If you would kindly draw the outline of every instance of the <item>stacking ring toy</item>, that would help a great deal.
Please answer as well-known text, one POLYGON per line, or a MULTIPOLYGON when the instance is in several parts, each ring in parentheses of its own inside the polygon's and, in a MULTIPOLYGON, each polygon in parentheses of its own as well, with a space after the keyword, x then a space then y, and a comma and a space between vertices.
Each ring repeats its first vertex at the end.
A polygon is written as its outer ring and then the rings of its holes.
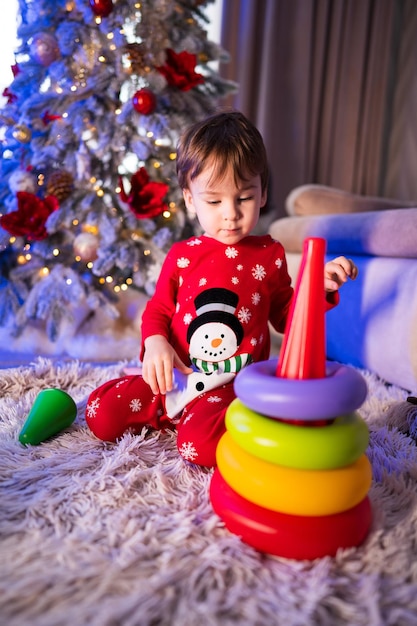
POLYGON ((255 412, 245 406, 237 397, 229 406, 226 413, 226 427, 234 441, 247 452, 268 462, 300 469, 331 469, 353 464, 365 451, 369 441, 369 433, 367 425, 356 411, 339 417, 323 426, 299 426, 270 419, 255 412))
POLYGON ((210 486, 210 498, 214 511, 224 522, 229 531, 239 536, 245 543, 262 552, 282 557, 303 560, 310 560, 327 556, 334 556, 339 548, 346 548, 360 545, 366 538, 372 522, 372 514, 368 495, 354 507, 346 511, 332 515, 316 517, 294 516, 272 511, 256 505, 239 496, 223 479, 218 469, 215 469, 210 486))
POLYGON ((354 507, 365 497, 371 485, 372 475, 370 462, 364 454, 353 464, 340 468, 328 470, 315 470, 295 469, 270 463, 247 453, 234 442, 230 434, 226 431, 219 441, 216 452, 217 465, 224 480, 240 495, 254 504, 276 511, 293 515, 310 516, 332 515, 354 507))
POLYGON ((241 401, 252 410, 274 418, 314 420, 319 419, 331 419, 339 415, 352 412, 361 406, 367 396, 367 386, 363 377, 355 369, 331 362, 326 363, 327 376, 323 378, 309 379, 293 379, 276 376, 277 359, 253 363, 242 369, 236 377, 234 383, 234 390, 241 401))

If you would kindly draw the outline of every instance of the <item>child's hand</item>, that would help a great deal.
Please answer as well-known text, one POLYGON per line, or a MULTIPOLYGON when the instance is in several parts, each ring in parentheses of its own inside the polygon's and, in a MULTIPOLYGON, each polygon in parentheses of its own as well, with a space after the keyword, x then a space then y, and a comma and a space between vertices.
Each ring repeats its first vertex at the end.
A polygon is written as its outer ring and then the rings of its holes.
POLYGON ((324 272, 325 284, 325 291, 330 292, 337 291, 341 285, 347 282, 348 278, 355 279, 358 274, 358 269, 351 259, 348 259, 343 256, 341 256, 325 264, 324 272))
POLYGON ((179 358, 177 354, 169 343, 166 338, 161 335, 155 335, 147 338, 144 343, 145 347, 142 368, 142 376, 146 383, 148 383, 154 394, 164 394, 173 389, 173 369, 174 365, 179 371, 189 375, 193 370, 185 365, 179 358))

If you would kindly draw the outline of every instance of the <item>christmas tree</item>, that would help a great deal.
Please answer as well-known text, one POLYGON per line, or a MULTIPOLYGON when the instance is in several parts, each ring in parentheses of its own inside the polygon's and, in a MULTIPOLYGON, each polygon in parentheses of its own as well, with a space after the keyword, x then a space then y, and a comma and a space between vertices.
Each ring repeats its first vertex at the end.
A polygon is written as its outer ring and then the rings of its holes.
POLYGON ((0 188, 0 323, 17 335, 30 324, 43 324, 49 340, 57 339, 62 321, 70 317, 78 304, 91 315, 99 309, 111 316, 118 316, 117 301, 121 293, 134 288, 151 295, 168 247, 175 241, 194 234, 196 228, 186 212, 176 178, 175 145, 184 127, 214 111, 235 85, 222 79, 211 61, 227 61, 227 54, 207 37, 206 0, 19 0, 18 46, 11 85, 3 92, 8 101, 1 111, 2 145, 0 188))

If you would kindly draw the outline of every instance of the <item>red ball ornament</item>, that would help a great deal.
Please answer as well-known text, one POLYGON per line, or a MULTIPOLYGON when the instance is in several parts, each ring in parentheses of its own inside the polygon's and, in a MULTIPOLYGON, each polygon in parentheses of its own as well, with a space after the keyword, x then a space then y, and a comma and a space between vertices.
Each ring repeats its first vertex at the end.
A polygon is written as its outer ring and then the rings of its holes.
POLYGON ((113 4, 112 0, 89 0, 90 6, 94 14, 100 17, 106 17, 112 12, 113 8, 113 4))
POLYGON ((155 111, 156 105, 156 98, 153 92, 147 88, 143 88, 135 93, 132 99, 133 106, 135 110, 139 113, 143 115, 147 115, 151 114, 155 111))

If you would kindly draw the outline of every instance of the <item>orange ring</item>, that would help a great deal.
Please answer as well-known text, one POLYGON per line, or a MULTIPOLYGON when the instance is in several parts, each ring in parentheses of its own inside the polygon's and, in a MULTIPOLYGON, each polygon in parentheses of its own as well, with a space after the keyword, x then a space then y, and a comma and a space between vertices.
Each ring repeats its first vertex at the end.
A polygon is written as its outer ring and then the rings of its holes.
POLYGON ((253 503, 271 510, 294 515, 317 516, 334 514, 352 508, 365 498, 371 485, 372 479, 371 465, 365 454, 352 464, 341 468, 322 470, 310 470, 289 468, 262 460, 246 452, 236 444, 230 434, 226 431, 219 441, 216 452, 217 466, 225 481, 241 496, 253 503))

